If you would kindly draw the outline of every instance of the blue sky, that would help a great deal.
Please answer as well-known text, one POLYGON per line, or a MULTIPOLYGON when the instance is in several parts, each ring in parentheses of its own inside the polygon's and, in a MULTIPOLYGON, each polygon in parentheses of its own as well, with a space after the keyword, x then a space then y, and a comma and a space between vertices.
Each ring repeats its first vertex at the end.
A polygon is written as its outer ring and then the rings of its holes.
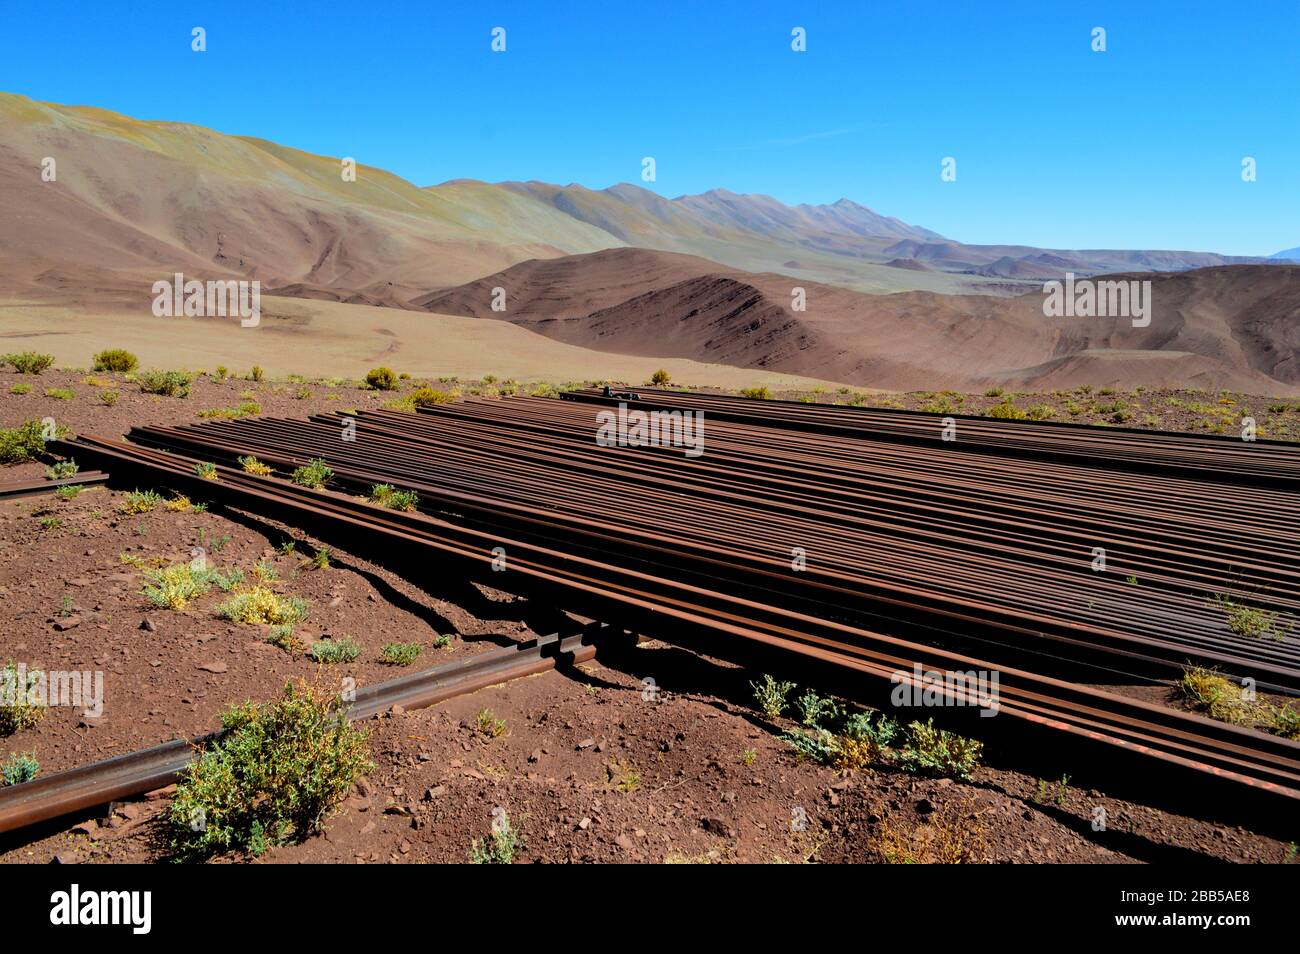
POLYGON ((831 202, 843 196, 960 240, 1062 247, 1178 248, 1265 255, 1300 244, 1300 2, 1189 2, 837 2, 457 3, 322 2, 305 5, 262 3, 18 3, 0 1, 0 89, 50 101, 101 106, 141 118, 185 121, 381 166, 423 185, 458 177, 578 182, 595 188, 639 179, 642 156, 656 157, 658 181, 648 185, 668 197, 715 188, 766 193, 788 202, 831 202), (957 181, 942 183, 939 166, 946 155, 957 159, 957 181), (208 52, 190 52, 190 30, 207 29, 208 52), (807 53, 789 49, 794 26, 807 28, 807 53), (507 51, 492 54, 490 30, 505 26, 507 51), (1256 183, 1240 179, 1245 155, 1259 163, 1256 183), (1091 51, 1091 30, 1107 30, 1107 52, 1091 51))

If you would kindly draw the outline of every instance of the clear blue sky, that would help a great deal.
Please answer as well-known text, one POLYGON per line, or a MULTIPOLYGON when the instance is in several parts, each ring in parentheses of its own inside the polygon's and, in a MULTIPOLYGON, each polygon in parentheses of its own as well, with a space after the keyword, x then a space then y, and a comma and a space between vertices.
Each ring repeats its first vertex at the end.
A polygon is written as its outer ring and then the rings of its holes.
POLYGON ((50 101, 102 106, 140 118, 186 121, 377 165, 424 185, 458 177, 578 182, 595 188, 638 179, 643 155, 657 158, 659 192, 670 197, 714 188, 766 193, 788 202, 829 202, 843 196, 967 242, 1011 242, 1056 247, 1157 247, 1265 255, 1300 244, 1300 4, 1294 0, 1158 2, 983 2, 678 2, 386 3, 35 3, 0 0, 0 89, 50 101), (189 51, 193 26, 207 28, 208 53, 189 51), (507 52, 488 49, 493 26, 507 28, 507 52), (808 52, 791 52, 790 30, 806 27, 808 52), (1258 160, 1258 182, 1241 182, 1243 156, 1258 160), (957 158, 957 182, 940 182, 940 161, 957 158), (1094 26, 1107 29, 1107 53, 1089 49, 1094 26))

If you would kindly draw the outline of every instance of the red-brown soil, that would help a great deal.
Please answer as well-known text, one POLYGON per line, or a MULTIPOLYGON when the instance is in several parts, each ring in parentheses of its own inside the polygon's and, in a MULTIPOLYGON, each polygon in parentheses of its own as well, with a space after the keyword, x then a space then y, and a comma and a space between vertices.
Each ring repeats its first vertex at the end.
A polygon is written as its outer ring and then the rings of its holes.
MULTIPOLYGON (((1005 862, 1196 860, 1281 862, 1295 853, 1273 838, 1120 800, 1054 777, 1041 780, 995 758, 965 782, 918 778, 884 765, 849 777, 798 759, 778 735, 789 721, 772 722, 754 711, 749 681, 759 675, 656 642, 601 662, 498 686, 421 711, 390 714, 367 723, 375 769, 330 821, 324 835, 267 853, 267 862, 465 861, 472 840, 487 835, 495 807, 505 808, 522 838, 518 861, 843 861, 928 860, 958 842, 966 859, 1005 862), (486 707, 507 724, 503 737, 489 739, 475 728, 475 714, 486 707), (1090 823, 1097 805, 1107 808, 1108 832, 1093 832, 1090 823), (643 696, 649 676, 658 690, 643 696)), ((64 501, 52 496, 0 502, 0 617, 5 621, 0 657, 50 669, 103 671, 106 685, 104 717, 88 720, 80 710, 54 707, 40 724, 3 740, 0 753, 35 752, 44 774, 216 727, 219 713, 232 702, 273 699, 288 678, 330 682, 351 676, 364 686, 409 671, 380 663, 377 653, 389 641, 422 643, 417 669, 575 624, 550 609, 455 581, 381 568, 336 550, 326 570, 306 565, 314 544, 293 530, 233 512, 121 514, 123 492, 100 487, 64 501), (179 612, 154 608, 140 595, 141 564, 186 562, 194 545, 206 545, 212 563, 252 575, 258 559, 276 567, 275 589, 308 599, 311 614, 298 633, 307 641, 327 635, 359 641, 363 656, 354 664, 323 666, 265 643, 265 628, 224 622, 214 609, 226 596, 215 590, 179 612), (291 555, 277 549, 286 538, 300 541, 291 555), (450 646, 433 648, 434 637, 452 634, 450 646)), ((52 371, 40 376, 2 375, 0 426, 52 414, 75 430, 115 436, 137 422, 192 422, 197 408, 234 406, 251 387, 268 415, 376 404, 392 397, 342 385, 199 380, 190 399, 152 398, 112 375, 122 396, 113 408, 90 402, 79 374, 52 371), (45 396, 44 387, 71 387, 80 395, 70 403, 45 396), (3 393, 15 381, 34 385, 28 395, 3 393)), ((80 818, 2 855, 8 862, 159 860, 164 793, 116 807, 105 819, 80 818)), ((41 473, 38 464, 4 468, 6 480, 41 473)), ((1165 400, 1170 396, 1145 393, 1130 400, 1165 400)), ((908 395, 910 404, 947 397, 908 395)), ((1130 690, 1155 700, 1161 689, 1130 690)), ((971 406, 995 399, 962 396, 971 406)))

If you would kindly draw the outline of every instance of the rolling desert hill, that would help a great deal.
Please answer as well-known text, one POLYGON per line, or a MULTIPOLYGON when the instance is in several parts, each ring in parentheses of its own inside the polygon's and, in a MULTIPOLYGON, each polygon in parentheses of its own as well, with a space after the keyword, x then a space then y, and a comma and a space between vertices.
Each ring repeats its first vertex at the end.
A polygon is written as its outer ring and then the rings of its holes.
MULTIPOLYGON (((182 123, 142 121, 97 108, 54 105, 0 93, 0 298, 10 315, 151 320, 152 283, 181 271, 189 278, 257 278, 267 296, 316 302, 333 317, 379 309, 412 313, 402 333, 462 333, 464 322, 429 322, 426 313, 505 320, 540 349, 559 343, 587 354, 672 359, 892 389, 1072 384, 1200 384, 1263 392, 1300 385, 1296 362, 1300 265, 1193 252, 1036 249, 1028 246, 963 244, 844 199, 827 205, 788 206, 771 197, 719 190, 669 199, 630 183, 599 190, 534 182, 487 183, 461 178, 426 188, 365 164, 347 182, 341 160, 182 123), (1048 319, 1042 315, 1042 280, 1068 273, 1129 272, 1155 283, 1155 319, 1143 330, 1117 319, 1048 319), (497 285, 508 290, 508 312, 492 312, 490 292, 497 285), (794 287, 806 289, 807 309, 792 309, 794 287)), ((389 354, 403 345, 382 333, 374 348, 389 354)), ((310 335, 297 338, 303 362, 312 361, 310 335)), ((14 343, 41 332, 0 328, 14 343)), ((76 322, 53 335, 84 333, 76 322)))
POLYGON ((1151 325, 1137 329, 1128 318, 1045 318, 1042 290, 1010 299, 977 295, 947 296, 924 292, 871 295, 805 281, 806 311, 793 310, 793 280, 783 275, 739 272, 699 258, 632 248, 520 264, 468 284, 423 297, 418 303, 432 312, 504 320, 571 345, 623 354, 673 357, 802 375, 885 389, 1015 387, 1067 387, 1083 383, 1156 386, 1174 383, 1266 393, 1300 388, 1300 266, 1227 266, 1181 273, 1107 276, 1114 279, 1152 281, 1151 325), (493 288, 505 289, 506 311, 492 311, 493 288))

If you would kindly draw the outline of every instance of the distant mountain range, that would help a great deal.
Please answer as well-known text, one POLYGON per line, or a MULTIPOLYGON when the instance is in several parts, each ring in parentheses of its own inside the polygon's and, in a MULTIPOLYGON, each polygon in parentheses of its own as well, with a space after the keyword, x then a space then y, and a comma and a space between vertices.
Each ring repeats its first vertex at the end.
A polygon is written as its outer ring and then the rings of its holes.
POLYGON ((1282 251, 1270 256, 1270 260, 1300 261, 1300 247, 1294 248, 1282 251))
POLYGON ((1175 270, 1263 260, 1181 251, 1063 250, 963 244, 844 199, 831 204, 789 206, 763 195, 738 195, 722 189, 668 200, 640 186, 622 184, 599 190, 534 182, 487 183, 463 179, 423 188, 380 169, 362 165, 353 181, 343 181, 340 161, 258 139, 232 136, 184 123, 139 121, 101 109, 38 103, 21 96, 0 94, 0 287, 61 287, 72 276, 98 275, 107 289, 118 278, 165 268, 238 274, 293 293, 401 306, 432 289, 459 284, 521 261, 633 246, 700 256, 736 269, 787 275, 868 292, 1017 293, 1069 270, 1081 275, 1120 270, 1175 270), (45 157, 56 161, 56 180, 42 182, 40 171, 45 157))
POLYGON ((1065 250, 964 244, 845 199, 826 205, 786 205, 770 197, 717 190, 669 199, 630 183, 599 190, 531 181, 490 184, 463 178, 424 188, 377 168, 361 165, 350 182, 341 160, 181 123, 144 122, 95 108, 58 106, 0 93, 0 300, 31 302, 51 298, 83 313, 148 315, 153 282, 173 277, 259 279, 265 293, 500 320, 589 351, 682 358, 886 388, 1062 387, 1082 383, 1232 387, 1263 393, 1300 388, 1300 266, 1285 263, 1295 250, 1265 260, 1162 250, 1065 250), (1145 328, 1124 319, 1063 319, 1044 316, 1042 282, 1066 274, 1121 273, 1153 282, 1153 320, 1145 328), (497 287, 508 292, 505 312, 491 307, 497 287), (793 305, 802 287, 807 309, 793 305))

